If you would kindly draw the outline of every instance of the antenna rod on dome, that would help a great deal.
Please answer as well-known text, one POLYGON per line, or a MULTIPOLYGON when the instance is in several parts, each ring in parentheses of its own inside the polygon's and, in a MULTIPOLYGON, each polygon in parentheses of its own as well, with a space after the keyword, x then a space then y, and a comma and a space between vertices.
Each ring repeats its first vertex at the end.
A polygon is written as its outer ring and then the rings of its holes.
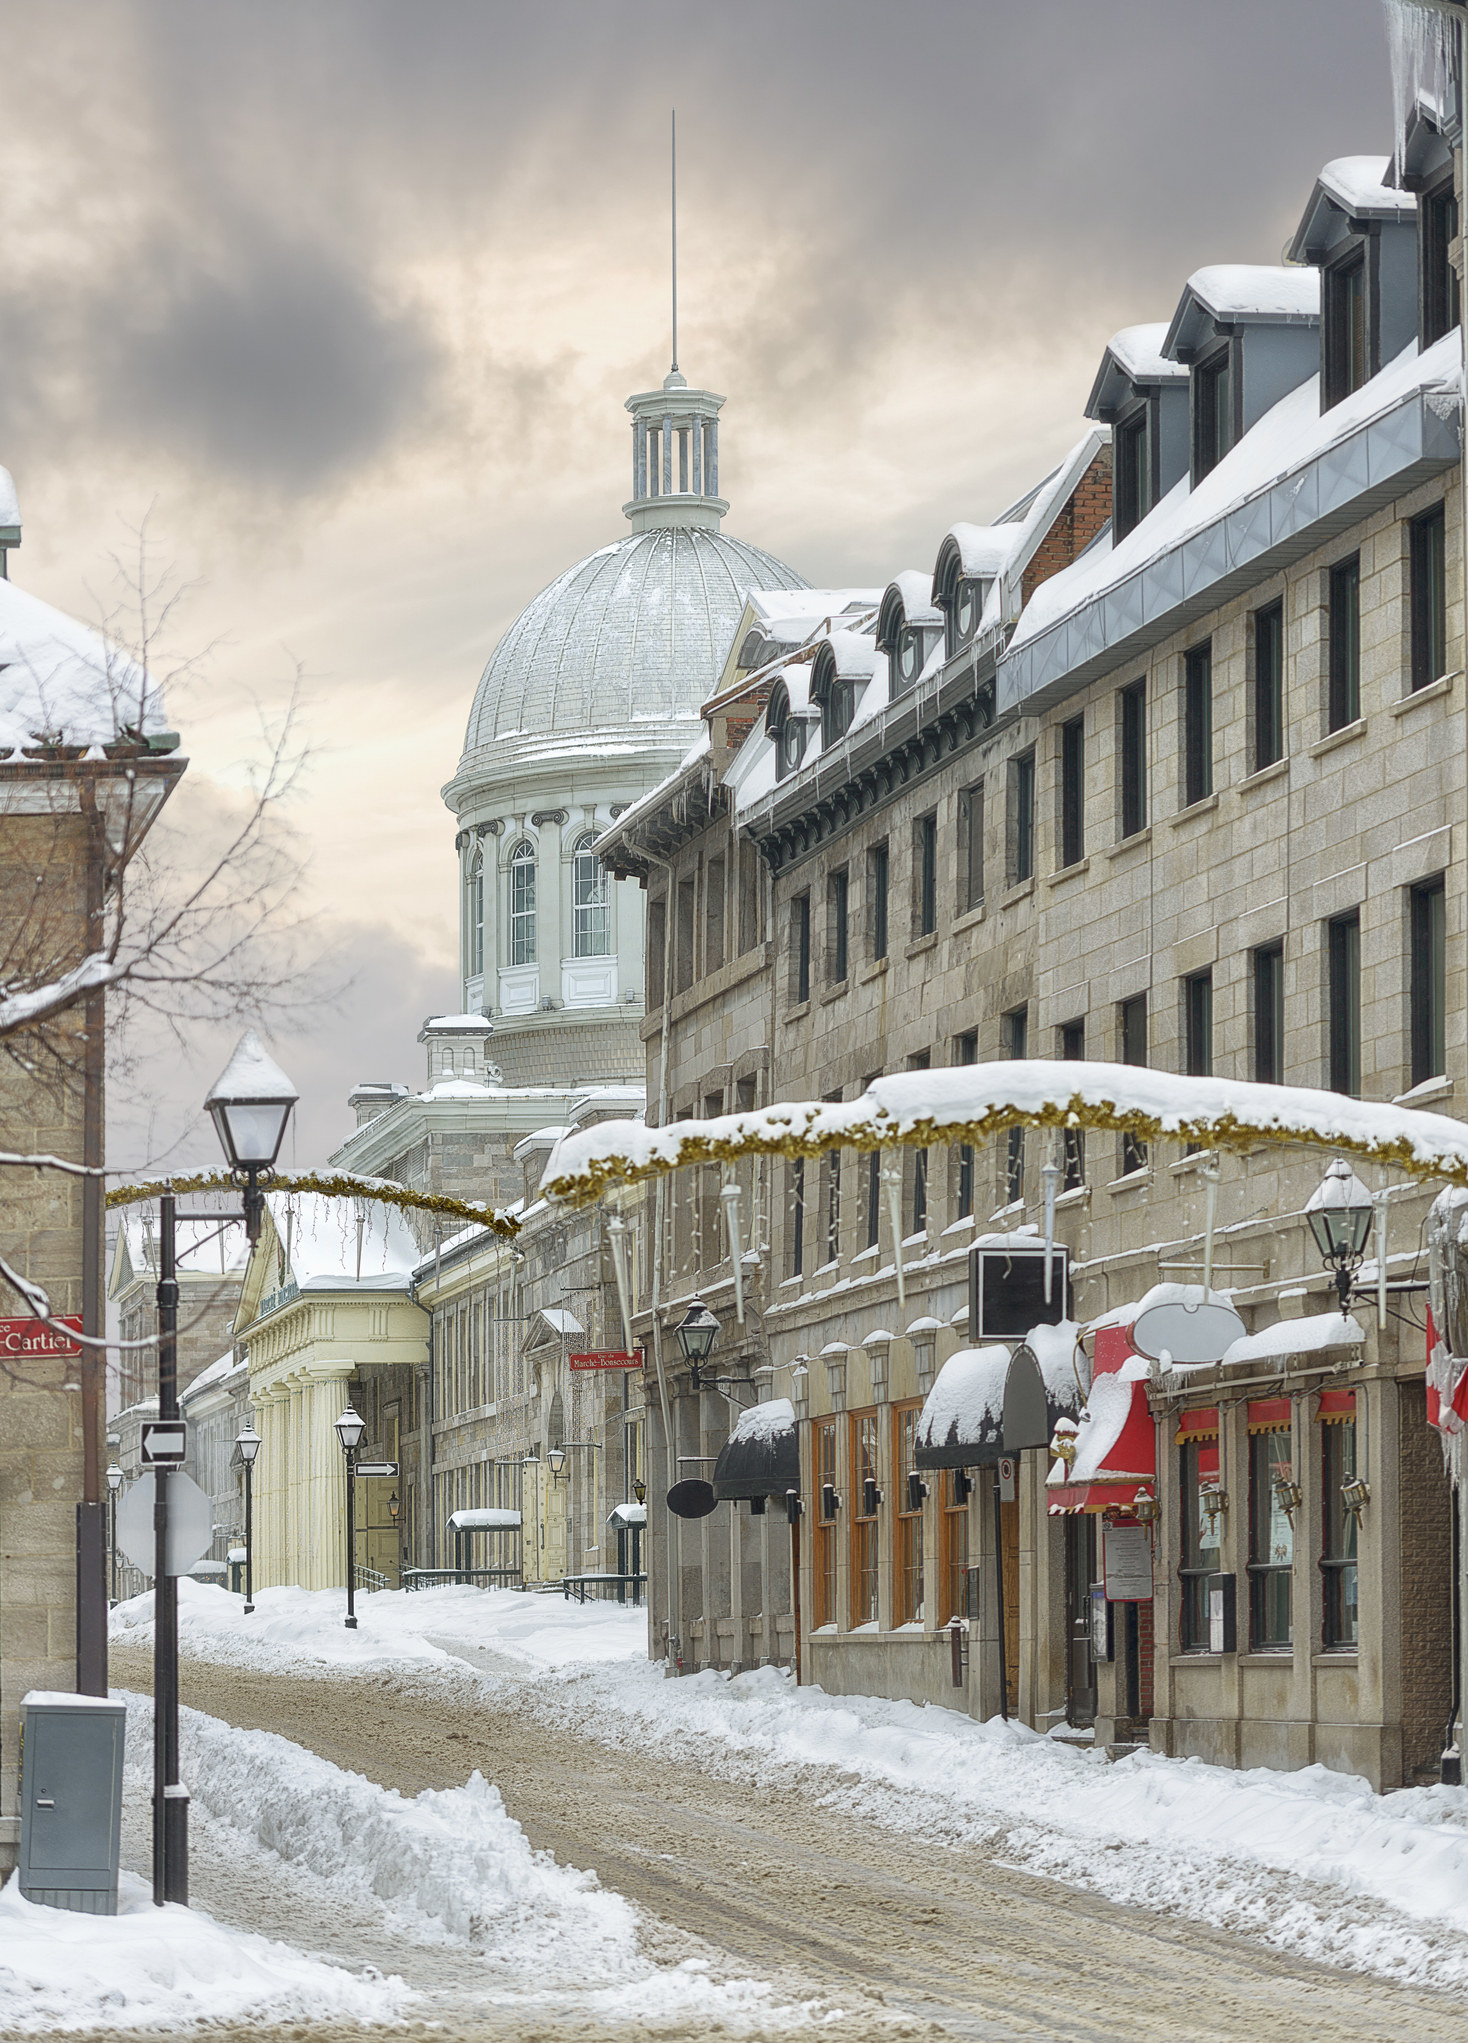
POLYGON ((677 240, 676 217, 676 108, 671 112, 671 235, 672 267, 672 373, 678 373, 677 320, 677 240))

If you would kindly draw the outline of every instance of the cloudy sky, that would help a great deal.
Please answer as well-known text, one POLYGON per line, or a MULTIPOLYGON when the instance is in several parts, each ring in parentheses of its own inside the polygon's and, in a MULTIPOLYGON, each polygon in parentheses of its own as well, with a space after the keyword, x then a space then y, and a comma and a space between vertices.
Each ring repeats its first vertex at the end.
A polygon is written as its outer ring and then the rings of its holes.
MULTIPOLYGON (((69 610, 98 618, 118 601, 112 563, 146 518, 151 546, 188 589, 171 629, 175 653, 203 655, 170 706, 194 764, 180 828, 236 794, 299 663, 312 759, 292 814, 311 861, 302 892, 345 994, 275 1039, 305 1091, 299 1158, 320 1157, 348 1128, 344 1094, 358 1077, 418 1078, 420 1017, 454 1000, 454 825, 441 803, 478 673, 502 630, 547 579, 620 531, 630 451, 622 398, 667 369, 667 110, 679 108, 681 363, 691 378, 728 393, 721 452, 730 530, 782 555, 814 581, 871 583, 931 559, 949 522, 993 514, 1071 445, 1101 347, 1118 325, 1168 316, 1187 273, 1210 260, 1276 261, 1323 160, 1390 146, 1390 98, 1380 0, 1235 0, 1210 8, 1151 0, 1065 0, 1019 9, 989 0, 682 0, 249 0, 0 0, 5 175, 0 181, 0 460, 15 473, 26 527, 15 579, 69 610)), ((115 1092, 119 1153, 192 1142, 185 1115, 220 1050, 210 1035, 184 1061, 156 1056, 115 1092)))

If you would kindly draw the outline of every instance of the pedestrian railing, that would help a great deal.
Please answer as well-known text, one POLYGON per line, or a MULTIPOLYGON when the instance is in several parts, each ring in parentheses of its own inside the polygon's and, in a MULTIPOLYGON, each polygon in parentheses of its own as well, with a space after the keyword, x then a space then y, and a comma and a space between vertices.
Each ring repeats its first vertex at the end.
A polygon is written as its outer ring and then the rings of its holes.
POLYGON ((374 1591, 387 1591, 393 1586, 390 1579, 386 1574, 359 1564, 355 1567, 355 1586, 357 1590, 374 1591))
POLYGON ((517 1565, 497 1568, 463 1569, 446 1568, 436 1569, 408 1568, 403 1570, 402 1585, 405 1590, 415 1590, 450 1583, 503 1583, 519 1585, 521 1581, 521 1570, 517 1565))
POLYGON ((647 1577, 645 1573, 597 1572, 565 1576, 562 1581, 563 1596, 568 1601, 574 1593, 583 1605, 589 1593, 594 1599, 611 1600, 614 1593, 616 1602, 624 1604, 630 1601, 634 1606, 641 1603, 647 1577))

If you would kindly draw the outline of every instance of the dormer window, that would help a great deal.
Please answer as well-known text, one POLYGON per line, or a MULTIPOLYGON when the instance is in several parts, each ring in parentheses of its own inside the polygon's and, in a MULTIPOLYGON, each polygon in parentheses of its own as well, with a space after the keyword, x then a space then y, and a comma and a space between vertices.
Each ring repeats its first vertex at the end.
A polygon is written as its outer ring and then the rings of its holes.
POLYGON ((1422 347, 1427 347, 1460 324, 1459 278, 1450 258, 1450 249, 1458 234, 1458 205, 1450 170, 1447 178, 1419 196, 1420 330, 1422 347))
POLYGON ((1144 402, 1113 427, 1113 539, 1118 541, 1126 536, 1152 509, 1150 407, 1144 402))
POLYGON ((783 777, 797 770, 803 758, 806 733, 803 721, 789 716, 781 728, 778 749, 779 774, 783 777))
POLYGON ((1193 448, 1192 479, 1194 486, 1215 467, 1228 451, 1233 441, 1233 383, 1231 348, 1226 345, 1196 364, 1192 371, 1192 406, 1193 448))
POLYGON ((930 643, 929 636, 922 627, 904 626, 897 639, 895 663, 898 681, 901 688, 911 687, 919 677, 926 663, 930 643))
POLYGON ((956 649, 969 643, 976 633, 982 616, 987 593, 988 584, 980 579, 964 577, 957 584, 952 612, 956 649))
POLYGON ((779 682, 772 692, 766 715, 766 731, 774 747, 777 779, 784 779, 800 767, 805 749, 807 730, 804 719, 792 711, 788 690, 784 682, 779 682))
POLYGON ((1365 247, 1359 243, 1350 255, 1325 269, 1323 307, 1325 328, 1323 357, 1325 381, 1324 408, 1330 408, 1361 387, 1369 375, 1365 247))

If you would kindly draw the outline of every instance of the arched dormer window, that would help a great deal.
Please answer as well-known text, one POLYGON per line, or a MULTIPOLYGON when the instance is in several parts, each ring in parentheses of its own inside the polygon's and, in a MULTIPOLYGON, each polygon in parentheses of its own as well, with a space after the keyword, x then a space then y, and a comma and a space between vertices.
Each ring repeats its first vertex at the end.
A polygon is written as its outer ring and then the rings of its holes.
POLYGON ((942 629, 923 588, 919 621, 909 622, 907 595, 902 584, 919 580, 915 573, 906 573, 886 590, 879 613, 876 637, 877 649, 888 656, 888 698, 894 698, 912 687, 920 677, 942 629))
POLYGON ((594 851, 594 834, 588 833, 578 840, 573 855, 573 924, 574 955, 579 958, 607 956, 611 948, 611 927, 609 879, 594 851))
POLYGON ((979 628, 992 579, 965 572, 962 554, 953 534, 949 534, 943 544, 934 578, 933 601, 944 617, 946 657, 951 658, 972 642, 979 628))
POLYGON ((513 966, 536 963, 536 855, 534 846, 527 840, 521 840, 512 850, 509 863, 509 961, 513 966))
POLYGON ((826 641, 817 651, 811 685, 812 700, 820 707, 823 749, 828 749, 842 737, 850 727, 855 709, 855 686, 852 680, 839 676, 834 648, 826 641))
POLYGON ((775 747, 777 779, 783 779, 799 768, 805 748, 806 728, 804 720, 792 713, 788 687, 783 681, 776 684, 772 691, 766 715, 766 730, 775 747))
POLYGON ((484 968, 484 866, 482 846, 476 844, 469 861, 466 882, 466 947, 469 976, 482 975, 484 968))

